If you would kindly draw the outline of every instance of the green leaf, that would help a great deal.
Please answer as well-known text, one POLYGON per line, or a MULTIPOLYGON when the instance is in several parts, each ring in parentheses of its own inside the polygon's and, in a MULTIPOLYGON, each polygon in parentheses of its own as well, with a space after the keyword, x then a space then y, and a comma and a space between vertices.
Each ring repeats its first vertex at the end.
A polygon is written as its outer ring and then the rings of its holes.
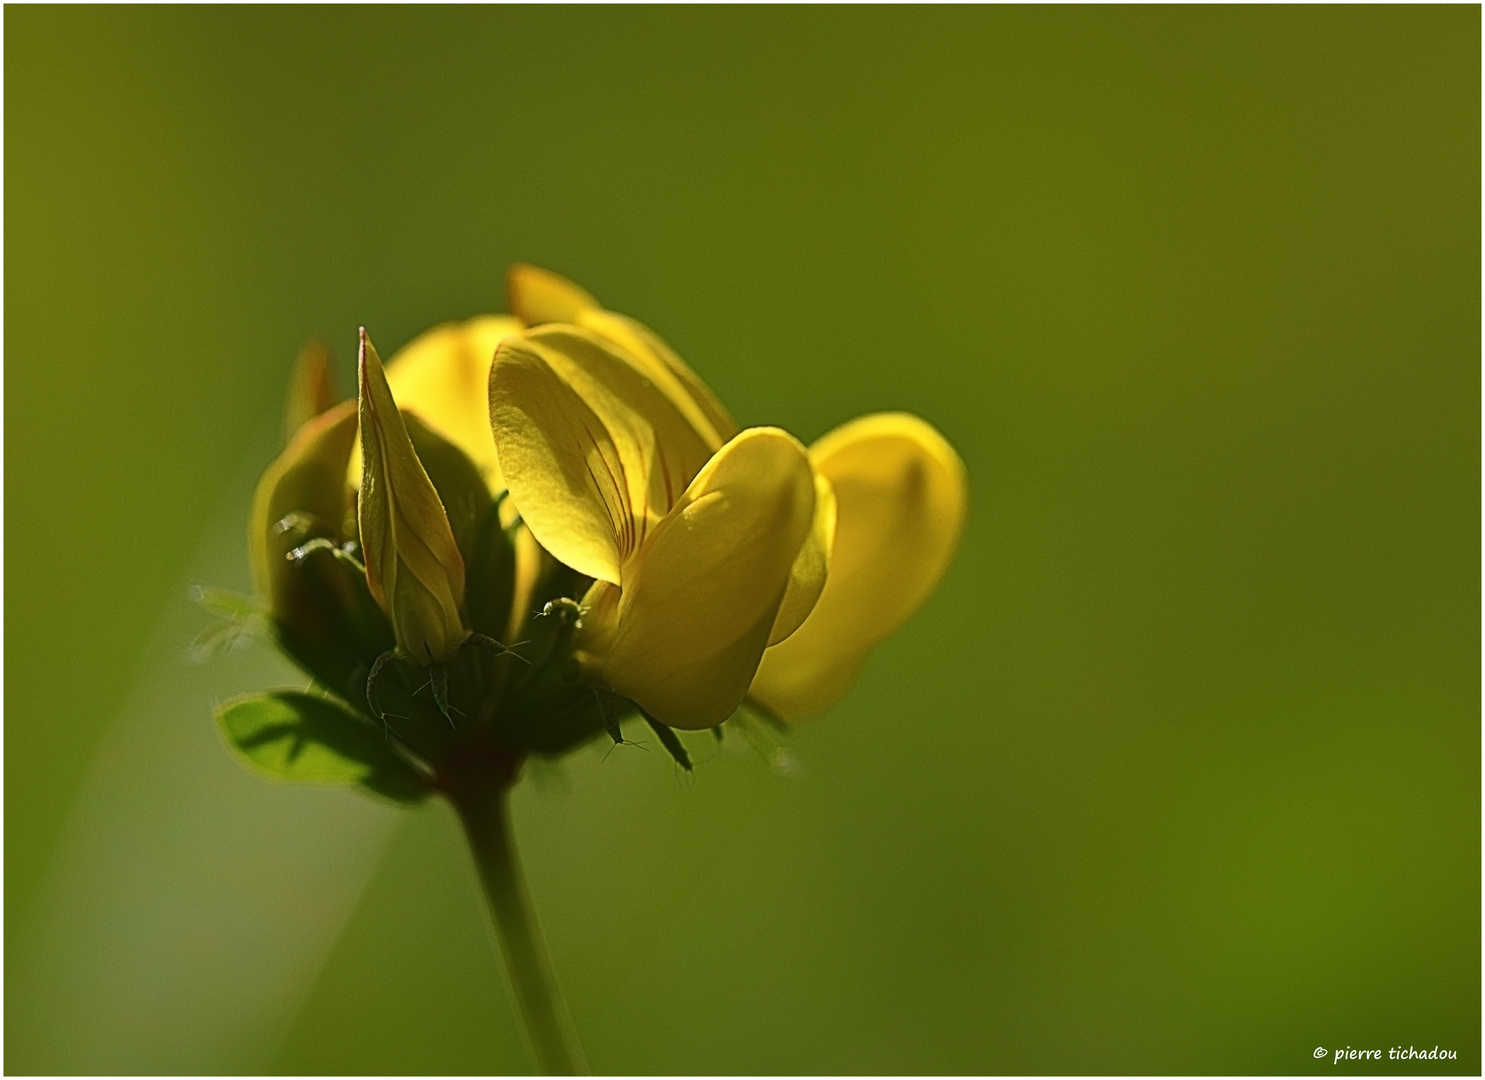
POLYGON ((279 691, 233 699, 218 708, 216 718, 227 741, 256 772, 282 782, 334 785, 355 785, 404 805, 419 802, 429 793, 426 783, 385 737, 382 730, 331 701, 300 692, 279 691))

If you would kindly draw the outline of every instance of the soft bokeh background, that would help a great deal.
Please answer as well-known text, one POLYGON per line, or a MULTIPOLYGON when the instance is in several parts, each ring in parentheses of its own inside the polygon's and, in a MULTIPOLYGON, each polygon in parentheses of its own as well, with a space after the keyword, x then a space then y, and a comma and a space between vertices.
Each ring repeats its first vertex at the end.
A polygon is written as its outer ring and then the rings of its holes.
POLYGON ((1458 1073, 1480 1070, 1480 13, 1478 9, 113 9, 9 7, 5 19, 5 1070, 26 1071, 502 1072, 526 1070, 454 819, 442 806, 402 815, 347 793, 273 788, 239 770, 209 725, 213 699, 298 678, 260 648, 193 668, 184 653, 206 618, 185 599, 193 580, 245 589, 245 499, 276 444, 280 390, 300 342, 327 334, 345 365, 362 322, 387 353, 430 323, 501 307, 500 274, 516 258, 555 268, 666 334, 744 421, 782 423, 808 440, 868 409, 909 408, 940 426, 967 460, 974 501, 963 549, 938 595, 873 659, 848 702, 791 741, 800 776, 696 739, 701 765, 686 784, 657 752, 587 750, 522 782, 516 827, 552 952, 595 1069, 618 1072, 1340 1072, 1314 1048, 1453 1048, 1458 1073))

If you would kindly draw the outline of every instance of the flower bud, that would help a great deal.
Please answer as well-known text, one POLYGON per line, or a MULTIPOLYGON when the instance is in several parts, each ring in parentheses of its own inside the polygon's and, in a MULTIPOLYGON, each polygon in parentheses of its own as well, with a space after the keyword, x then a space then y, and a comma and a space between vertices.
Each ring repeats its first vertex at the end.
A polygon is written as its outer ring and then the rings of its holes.
MULTIPOLYGON (((317 607, 317 578, 309 577, 287 557, 292 550, 318 538, 340 545, 349 507, 349 491, 344 478, 356 430, 353 402, 347 401, 302 424, 288 444, 260 479, 252 505, 249 540, 254 583, 275 621, 299 633, 314 635, 325 623, 317 607)), ((342 601, 348 600, 347 582, 333 584, 333 574, 323 586, 334 590, 342 601)))
POLYGON ((391 620, 400 651, 423 664, 446 662, 467 635, 460 614, 465 585, 465 569, 443 504, 416 453, 403 418, 394 401, 378 355, 363 328, 360 341, 359 380, 359 424, 364 463, 358 509, 359 529, 369 591, 391 620))

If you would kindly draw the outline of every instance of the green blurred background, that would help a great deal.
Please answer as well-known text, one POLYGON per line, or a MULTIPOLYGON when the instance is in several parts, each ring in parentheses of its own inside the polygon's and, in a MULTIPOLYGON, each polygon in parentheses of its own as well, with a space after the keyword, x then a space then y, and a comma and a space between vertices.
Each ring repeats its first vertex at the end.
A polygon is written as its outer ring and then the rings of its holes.
POLYGON ((850 699, 789 742, 797 770, 694 740, 704 764, 684 783, 661 754, 591 747, 522 782, 515 823, 553 955, 594 1069, 609 1072, 1356 1072, 1333 1048, 1453 1048, 1452 1073, 1480 1070, 1480 13, 1478 8, 932 9, 118 9, 9 7, 5 21, 5 973, 5 1071, 500 1072, 527 1070, 454 819, 441 805, 402 815, 346 793, 275 788, 240 770, 209 726, 213 699, 298 678, 260 648, 191 667, 185 650, 207 619, 185 599, 193 580, 246 589, 245 499, 274 450, 284 378, 302 340, 326 334, 345 368, 363 322, 387 354, 430 323, 501 307, 502 268, 519 258, 557 269, 670 338, 744 422, 781 423, 808 440, 862 411, 901 407, 931 419, 966 458, 974 497, 965 543, 940 592, 871 661, 850 699))

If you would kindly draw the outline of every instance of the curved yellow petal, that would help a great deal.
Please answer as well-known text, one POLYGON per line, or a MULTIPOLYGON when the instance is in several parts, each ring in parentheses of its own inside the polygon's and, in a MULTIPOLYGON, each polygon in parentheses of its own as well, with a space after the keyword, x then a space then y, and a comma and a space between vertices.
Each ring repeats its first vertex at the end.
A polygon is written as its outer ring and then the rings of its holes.
POLYGON ((619 514, 625 500, 609 463, 619 456, 601 420, 576 392, 556 374, 538 349, 522 338, 504 341, 497 354, 489 389, 491 423, 503 473, 525 526, 556 559, 588 576, 615 582, 620 579, 619 514))
POLYGON ((715 395, 684 361, 657 335, 633 319, 600 308, 582 310, 574 321, 616 345, 634 360, 641 373, 654 382, 691 424, 703 441, 713 452, 738 432, 737 426, 715 395))
POLYGON ((833 484, 837 502, 837 525, 828 580, 811 614, 792 636, 767 650, 749 695, 782 719, 795 720, 823 711, 844 695, 869 650, 911 615, 938 583, 958 544, 966 511, 967 489, 963 462, 938 432, 916 416, 896 413, 860 417, 820 439, 810 450, 811 463, 833 484))
POLYGON ((490 380, 490 414, 502 470, 520 514, 540 543, 559 560, 589 576, 620 584, 625 560, 642 545, 651 528, 668 512, 710 455, 706 447, 671 403, 614 348, 575 326, 557 324, 534 329, 501 344, 490 380))
POLYGON ((737 434, 739 428, 712 391, 658 335, 635 320, 604 309, 594 297, 564 277, 528 264, 516 263, 508 270, 506 282, 510 310, 529 325, 569 323, 583 326, 622 350, 688 420, 711 453, 737 434))
POLYGON ((361 339, 359 416, 364 462, 357 518, 370 592, 392 621, 398 644, 405 654, 423 663, 446 661, 465 635, 459 610, 463 598, 465 569, 443 505, 415 451, 405 423, 395 404, 377 353, 363 329, 361 339))
POLYGON ((837 506, 832 484, 817 471, 814 475, 815 491, 815 513, 811 529, 792 566, 789 583, 769 638, 769 646, 774 645, 792 635, 811 613, 826 584, 829 571, 837 520, 837 506))
POLYGON ((618 463, 620 487, 627 491, 634 527, 625 552, 632 551, 642 543, 648 528, 668 512, 713 453, 667 395, 633 366, 632 359, 597 335, 574 326, 554 325, 530 330, 525 337, 538 347, 559 376, 591 406, 604 424, 621 456, 618 463))
POLYGON ((506 285, 508 305, 512 313, 530 327, 548 323, 575 323, 583 310, 599 307, 598 302, 588 293, 564 277, 529 264, 515 263, 507 270, 506 285))
MULTIPOLYGON (((444 324, 424 332, 399 350, 386 364, 385 375, 399 409, 414 414, 438 434, 460 448, 478 468, 493 495, 505 490, 493 441, 488 412, 488 382, 495 351, 503 339, 522 330, 520 322, 508 316, 482 315, 460 322, 444 324)), ((359 445, 352 461, 352 482, 359 485, 361 470, 359 445)))
POLYGON ((289 390, 286 398, 283 433, 286 444, 305 423, 331 408, 338 401, 334 389, 329 348, 323 341, 315 340, 306 344, 299 353, 291 376, 289 390))
POLYGON ((743 699, 766 646, 796 558, 814 521, 815 485, 805 450, 793 437, 778 429, 758 428, 743 431, 711 459, 648 540, 620 594, 614 627, 604 654, 596 658, 602 679, 658 720, 675 727, 693 729, 714 726, 729 717, 743 699))
POLYGON ((340 542, 349 505, 350 490, 345 481, 345 470, 357 429, 356 402, 348 400, 302 425, 281 454, 264 473, 256 488, 250 515, 249 548, 256 591, 268 601, 275 616, 287 611, 297 569, 285 559, 290 550, 320 536, 340 542), (277 530, 277 524, 292 513, 300 524, 293 529, 277 530))

